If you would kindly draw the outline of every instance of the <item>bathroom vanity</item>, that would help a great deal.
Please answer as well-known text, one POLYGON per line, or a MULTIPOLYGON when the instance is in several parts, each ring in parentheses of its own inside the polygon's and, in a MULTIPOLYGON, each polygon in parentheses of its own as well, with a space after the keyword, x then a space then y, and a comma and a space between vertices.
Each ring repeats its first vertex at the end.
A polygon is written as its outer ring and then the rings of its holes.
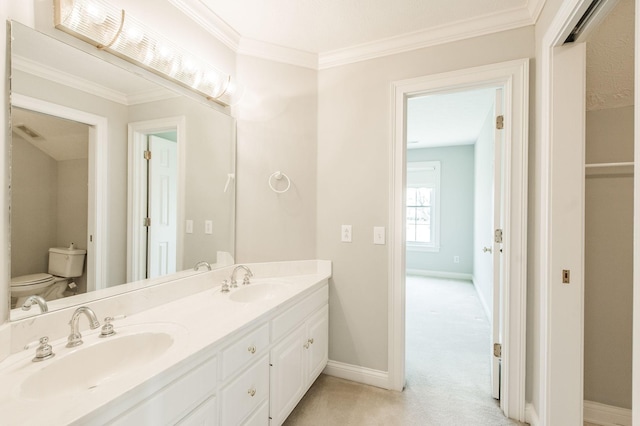
POLYGON ((31 362, 38 344, 29 344, 0 363, 0 408, 3 424, 116 424, 281 425, 324 368, 328 358, 328 280, 331 275, 331 264, 327 261, 300 261, 249 265, 254 275, 249 285, 239 284, 227 293, 221 292, 221 283, 230 277, 233 267, 199 273, 160 285, 96 302, 91 308, 100 319, 112 315, 115 336, 100 338, 101 329, 88 331, 86 318, 80 319, 84 343, 76 348, 65 348, 66 336, 59 333, 76 309, 72 308, 19 321, 12 328, 12 347, 34 338, 34 332, 42 334, 50 323, 50 340, 55 356, 42 362, 31 362), (172 294, 175 300, 140 311, 126 297, 163 301, 164 295, 172 294))

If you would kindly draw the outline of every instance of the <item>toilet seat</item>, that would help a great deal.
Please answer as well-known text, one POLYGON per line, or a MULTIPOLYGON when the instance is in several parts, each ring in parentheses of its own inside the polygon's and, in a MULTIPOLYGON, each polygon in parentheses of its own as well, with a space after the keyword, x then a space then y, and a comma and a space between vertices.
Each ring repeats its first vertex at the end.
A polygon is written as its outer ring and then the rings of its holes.
POLYGON ((51 274, 43 273, 36 273, 38 274, 33 274, 15 277, 11 279, 11 287, 18 290, 22 287, 29 287, 34 290, 46 287, 50 285, 54 282, 54 278, 51 274))

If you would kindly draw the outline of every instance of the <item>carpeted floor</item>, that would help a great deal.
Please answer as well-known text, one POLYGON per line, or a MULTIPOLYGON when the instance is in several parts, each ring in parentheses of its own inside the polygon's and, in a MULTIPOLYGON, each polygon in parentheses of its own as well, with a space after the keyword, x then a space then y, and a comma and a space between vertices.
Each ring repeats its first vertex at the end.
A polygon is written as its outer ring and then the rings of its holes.
POLYGON ((291 426, 322 425, 359 426, 380 425, 435 426, 514 425, 520 424, 504 417, 496 401, 491 397, 489 377, 490 347, 489 323, 471 282, 407 276, 407 293, 406 316, 407 320, 406 387, 403 392, 389 391, 323 375, 314 384, 289 417, 285 424, 291 426))

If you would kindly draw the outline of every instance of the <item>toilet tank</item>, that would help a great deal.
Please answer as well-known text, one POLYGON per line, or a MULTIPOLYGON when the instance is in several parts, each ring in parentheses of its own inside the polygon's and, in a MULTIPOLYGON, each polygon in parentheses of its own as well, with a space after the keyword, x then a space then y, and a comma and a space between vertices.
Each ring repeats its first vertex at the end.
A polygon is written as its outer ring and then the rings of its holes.
POLYGON ((68 248, 57 248, 49 248, 49 260, 48 273, 56 276, 68 278, 82 276, 86 251, 82 249, 68 248))

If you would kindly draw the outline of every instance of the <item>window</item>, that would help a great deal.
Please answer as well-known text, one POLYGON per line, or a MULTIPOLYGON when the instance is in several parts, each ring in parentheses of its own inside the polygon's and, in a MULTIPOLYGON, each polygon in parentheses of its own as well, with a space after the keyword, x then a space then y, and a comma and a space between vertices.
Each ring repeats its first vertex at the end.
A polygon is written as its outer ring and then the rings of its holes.
POLYGON ((440 162, 434 161, 427 162, 410 162, 407 166, 406 213, 406 240, 408 248, 429 251, 439 251, 439 207, 440 173, 440 162))

